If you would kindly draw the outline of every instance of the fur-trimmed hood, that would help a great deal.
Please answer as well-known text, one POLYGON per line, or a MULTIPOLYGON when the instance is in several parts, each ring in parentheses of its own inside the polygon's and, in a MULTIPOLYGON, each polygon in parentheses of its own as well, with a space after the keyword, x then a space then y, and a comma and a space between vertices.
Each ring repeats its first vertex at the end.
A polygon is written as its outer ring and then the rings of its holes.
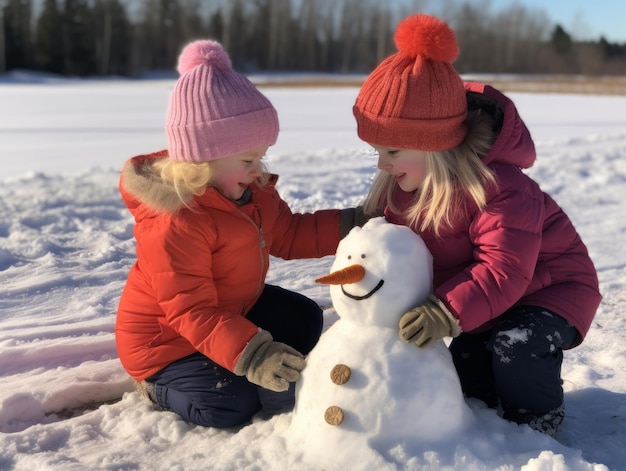
POLYGON ((258 327, 245 317, 262 292, 271 256, 287 259, 323 257, 335 253, 340 237, 340 210, 321 210, 311 214, 293 213, 274 188, 278 176, 272 175, 268 183, 260 187, 254 184, 249 187, 250 198, 246 203, 232 201, 215 188, 209 186, 204 193, 181 200, 172 186, 165 183, 154 172, 154 161, 167 156, 167 151, 136 157, 127 162, 123 169, 119 187, 124 201, 135 220, 133 231, 136 241, 137 262, 132 267, 120 300, 116 322, 116 344, 120 360, 126 369, 136 380, 141 381, 176 360, 198 351, 232 372, 239 356, 253 336, 258 333, 258 327))
POLYGON ((156 213, 173 213, 191 202, 193 198, 193 193, 183 190, 179 193, 171 183, 163 181, 156 173, 153 165, 156 160, 167 157, 167 150, 135 157, 127 161, 123 167, 120 182, 120 190, 127 206, 133 212, 141 203, 156 213))

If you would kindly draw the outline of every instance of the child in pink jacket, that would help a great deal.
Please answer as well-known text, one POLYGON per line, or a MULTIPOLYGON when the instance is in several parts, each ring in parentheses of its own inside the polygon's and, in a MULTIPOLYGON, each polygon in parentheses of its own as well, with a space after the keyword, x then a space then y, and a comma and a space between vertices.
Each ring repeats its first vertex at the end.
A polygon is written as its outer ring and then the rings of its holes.
POLYGON ((451 64, 459 53, 454 33, 444 22, 426 15, 414 15, 403 20, 397 27, 395 39, 399 52, 385 59, 368 77, 358 95, 354 109, 359 136, 377 151, 379 172, 365 201, 366 213, 383 208, 388 221, 409 226, 424 239, 434 258, 434 290, 428 301, 403 315, 398 325, 401 338, 423 348, 446 337, 453 337, 450 348, 465 394, 485 401, 490 407, 498 407, 505 418, 553 435, 564 418, 562 383, 560 373, 564 350, 575 347, 584 339, 600 302, 597 275, 586 248, 565 212, 521 169, 530 167, 536 159, 534 144, 513 103, 490 86, 463 82, 451 64))

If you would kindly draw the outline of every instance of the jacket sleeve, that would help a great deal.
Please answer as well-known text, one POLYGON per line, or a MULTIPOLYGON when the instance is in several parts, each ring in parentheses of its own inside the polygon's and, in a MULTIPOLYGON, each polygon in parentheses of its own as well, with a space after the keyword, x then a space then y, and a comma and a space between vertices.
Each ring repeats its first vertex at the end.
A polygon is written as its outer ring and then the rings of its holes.
POLYGON ((286 259, 317 258, 335 254, 338 245, 341 238, 340 229, 340 209, 319 210, 313 213, 292 213, 288 205, 276 194, 278 209, 277 218, 272 228, 272 238, 273 242, 270 251, 271 255, 286 259))
POLYGON ((164 235, 162 244, 155 244, 156 248, 150 259, 158 261, 153 273, 151 282, 158 303, 164 312, 166 325, 188 341, 195 349, 232 372, 236 362, 247 343, 259 330, 256 326, 239 313, 231 312, 220 307, 216 289, 212 276, 211 235, 200 231, 195 227, 178 227, 174 226, 164 235))
POLYGON ((516 303, 523 295, 531 282, 540 249, 545 209, 541 192, 534 185, 526 183, 527 179, 515 179, 518 185, 508 185, 490 200, 487 205, 470 224, 469 236, 473 246, 473 262, 467 268, 438 287, 435 293, 458 319, 463 331, 471 331, 500 315, 516 303))

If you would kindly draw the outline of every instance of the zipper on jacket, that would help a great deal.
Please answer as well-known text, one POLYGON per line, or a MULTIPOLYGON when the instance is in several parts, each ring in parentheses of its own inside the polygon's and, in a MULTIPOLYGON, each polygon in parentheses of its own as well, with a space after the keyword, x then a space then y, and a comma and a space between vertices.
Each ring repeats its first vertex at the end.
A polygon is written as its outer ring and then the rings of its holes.
POLYGON ((260 240, 260 244, 261 248, 265 248, 267 245, 264 236, 263 232, 262 227, 258 227, 260 240))
MULTIPOLYGON (((246 219, 257 229, 259 237, 259 246, 260 264, 261 274, 263 275, 265 268, 263 249, 267 246, 262 227, 257 225, 254 220, 243 211, 239 210, 243 217, 246 219)), ((263 278, 259 283, 257 287, 257 296, 261 293, 265 284, 263 278)))

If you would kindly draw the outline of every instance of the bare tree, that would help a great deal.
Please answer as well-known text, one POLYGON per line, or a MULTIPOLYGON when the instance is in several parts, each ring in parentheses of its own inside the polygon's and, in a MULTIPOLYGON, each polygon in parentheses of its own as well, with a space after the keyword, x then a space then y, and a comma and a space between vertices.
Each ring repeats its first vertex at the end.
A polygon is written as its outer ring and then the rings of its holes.
POLYGON ((4 1, 0 0, 0 73, 4 73, 6 70, 6 63, 5 42, 4 16, 4 1))
POLYGON ((300 14, 301 42, 300 40, 301 49, 298 53, 300 57, 302 66, 306 70, 315 70, 317 65, 316 61, 317 43, 317 29, 318 25, 317 10, 317 4, 316 0, 303 0, 301 4, 300 14))
POLYGON ((291 0, 269 0, 268 59, 268 67, 271 68, 283 69, 287 62, 289 49, 288 45, 290 29, 289 27, 291 20, 291 0))
POLYGON ((173 69, 182 45, 191 40, 208 37, 220 40, 238 70, 328 70, 342 72, 368 72, 395 50, 393 36, 396 24, 408 15, 421 12, 439 16, 455 30, 461 53, 454 65, 460 73, 479 72, 623 74, 626 67, 626 45, 612 44, 605 40, 583 42, 574 40, 559 26, 553 27, 542 9, 529 9, 516 2, 506 7, 491 0, 405 0, 401 2, 389 0, 131 0, 67 0, 43 0, 38 18, 32 18, 32 0, 0 0, 0 71, 20 67, 32 67, 59 73, 79 75, 96 74, 137 74, 144 70, 173 69))
POLYGON ((96 47, 99 57, 99 73, 105 75, 109 73, 109 69, 111 53, 112 29, 111 7, 109 1, 98 1, 96 5, 96 9, 100 9, 102 13, 102 31, 96 47))
POLYGON ((378 17, 376 23, 376 62, 378 63, 382 61, 387 54, 388 46, 388 35, 389 37, 391 27, 390 22, 390 7, 389 0, 382 0, 377 4, 378 10, 378 17))
POLYGON ((533 11, 520 5, 515 4, 494 16, 488 29, 497 39, 491 58, 494 62, 489 66, 497 72, 516 73, 531 73, 537 71, 537 52, 542 46, 547 37, 549 23, 545 14, 540 11, 533 11))
POLYGON ((244 0, 225 0, 222 10, 222 35, 221 42, 225 50, 229 52, 230 56, 234 63, 245 62, 245 55, 246 31, 247 33, 244 0))
POLYGON ((318 0, 317 32, 319 39, 319 65, 322 70, 327 70, 332 69, 333 59, 333 50, 336 43, 335 34, 337 23, 338 11, 340 11, 337 7, 338 2, 335 0, 318 0))

